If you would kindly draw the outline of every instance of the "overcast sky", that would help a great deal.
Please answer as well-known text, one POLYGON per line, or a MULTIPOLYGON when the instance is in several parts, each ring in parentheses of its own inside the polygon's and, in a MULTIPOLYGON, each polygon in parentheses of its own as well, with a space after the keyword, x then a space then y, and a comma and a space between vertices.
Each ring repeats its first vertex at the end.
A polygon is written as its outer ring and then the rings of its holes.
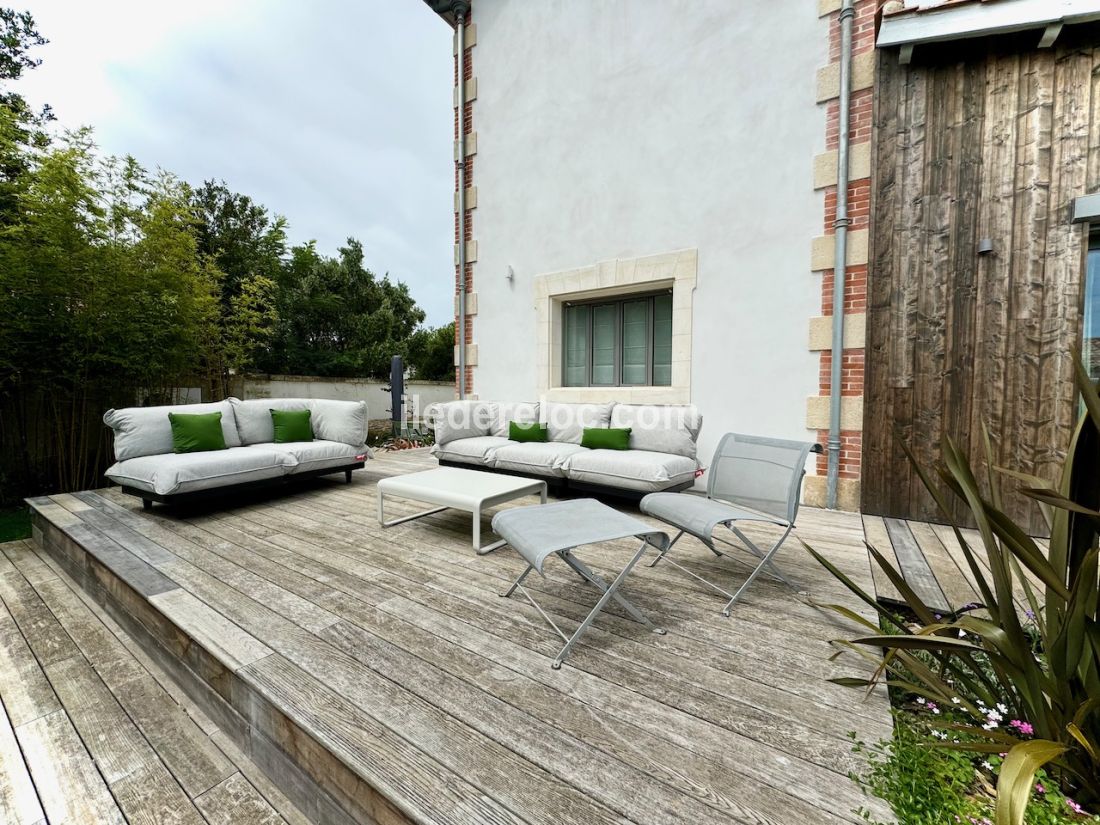
POLYGON ((433 326, 453 318, 453 272, 452 55, 450 29, 419 0, 94 0, 25 0, 14 7, 30 9, 49 44, 37 51, 44 64, 28 73, 19 87, 33 104, 50 103, 63 126, 92 125, 101 149, 110 154, 132 154, 147 168, 160 166, 195 184, 217 178, 288 219, 292 243, 315 239, 321 252, 332 255, 350 234, 363 241, 369 268, 406 282, 433 326))

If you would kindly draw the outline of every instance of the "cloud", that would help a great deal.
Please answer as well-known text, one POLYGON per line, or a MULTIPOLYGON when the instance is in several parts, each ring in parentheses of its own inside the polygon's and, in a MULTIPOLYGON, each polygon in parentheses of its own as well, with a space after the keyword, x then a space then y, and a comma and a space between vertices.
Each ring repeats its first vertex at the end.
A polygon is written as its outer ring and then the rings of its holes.
POLYGON ((26 4, 51 44, 40 50, 44 63, 22 82, 22 90, 33 103, 51 103, 64 126, 91 125, 104 152, 133 155, 147 167, 160 166, 195 184, 217 178, 288 218, 292 242, 316 239, 321 250, 331 255, 351 235, 364 241, 368 266, 406 282, 434 326, 451 320, 453 308, 453 189, 450 29, 418 0, 363 0, 359 2, 246 0, 234 3, 199 0, 181 4, 128 0, 75 4, 68 0, 40 0, 26 4))

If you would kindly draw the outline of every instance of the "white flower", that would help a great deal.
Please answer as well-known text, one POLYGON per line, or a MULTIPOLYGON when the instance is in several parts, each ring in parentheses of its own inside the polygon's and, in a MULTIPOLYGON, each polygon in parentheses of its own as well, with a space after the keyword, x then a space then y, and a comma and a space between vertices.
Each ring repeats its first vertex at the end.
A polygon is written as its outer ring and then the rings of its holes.
POLYGON ((916 701, 917 701, 918 704, 924 705, 926 701, 927 700, 923 697, 918 697, 916 701))
POLYGON ((932 730, 931 735, 937 738, 943 740, 947 740, 947 733, 939 730, 932 730))
POLYGON ((1008 710, 1007 706, 1002 703, 998 703, 996 707, 1000 714, 1007 714, 1008 710))
POLYGON ((981 767, 988 771, 992 772, 993 768, 992 764, 987 760, 982 760, 981 767))
POLYGON ((960 698, 956 696, 951 698, 951 702, 956 705, 960 704, 961 702, 960 698))

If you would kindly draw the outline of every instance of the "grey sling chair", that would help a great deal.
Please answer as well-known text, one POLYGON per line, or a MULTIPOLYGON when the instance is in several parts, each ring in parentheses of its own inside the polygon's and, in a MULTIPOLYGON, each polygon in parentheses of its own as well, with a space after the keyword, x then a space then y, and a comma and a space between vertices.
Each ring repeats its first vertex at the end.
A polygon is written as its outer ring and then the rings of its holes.
POLYGON ((728 618, 732 607, 764 569, 789 586, 794 586, 774 565, 774 557, 794 527, 807 458, 810 452, 822 452, 818 444, 729 433, 722 438, 709 469, 706 497, 687 493, 651 493, 640 501, 640 510, 677 528, 679 532, 653 562, 651 568, 663 559, 729 599, 721 613, 728 618), (685 533, 698 538, 718 557, 725 555, 714 544, 719 542, 735 549, 748 551, 759 559, 759 563, 738 590, 732 594, 671 559, 668 552, 685 533), (783 528, 782 535, 766 552, 748 539, 735 523, 740 521, 752 521, 770 524, 783 528), (742 547, 715 535, 715 530, 724 524, 742 543, 742 547))

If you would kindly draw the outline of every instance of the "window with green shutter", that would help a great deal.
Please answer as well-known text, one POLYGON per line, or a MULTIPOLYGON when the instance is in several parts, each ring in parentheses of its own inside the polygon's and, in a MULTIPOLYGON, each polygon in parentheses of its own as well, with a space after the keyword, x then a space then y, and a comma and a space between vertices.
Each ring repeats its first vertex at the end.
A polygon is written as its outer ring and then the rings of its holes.
POLYGON ((656 294, 639 295, 620 299, 565 303, 563 310, 563 386, 671 386, 672 326, 672 292, 666 291, 656 294))

